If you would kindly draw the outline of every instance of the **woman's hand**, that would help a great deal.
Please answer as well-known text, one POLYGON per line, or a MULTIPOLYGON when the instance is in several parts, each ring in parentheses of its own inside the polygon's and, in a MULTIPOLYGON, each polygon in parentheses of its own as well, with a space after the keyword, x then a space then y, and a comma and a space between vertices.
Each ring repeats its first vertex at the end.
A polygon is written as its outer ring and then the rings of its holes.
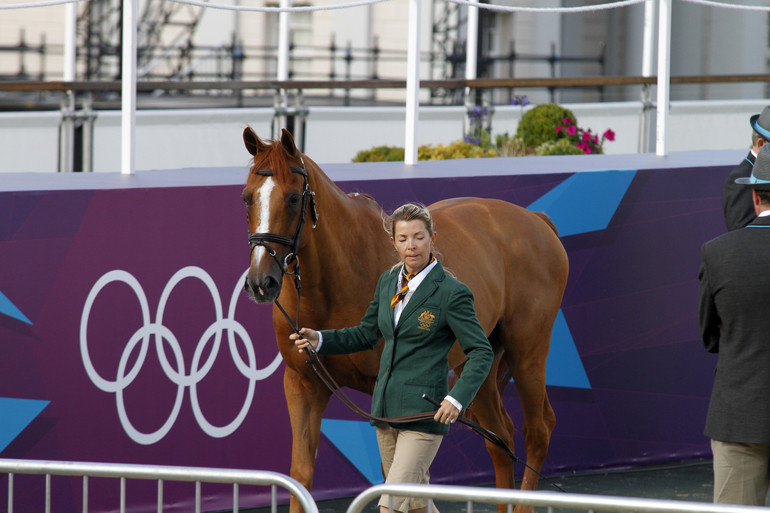
POLYGON ((446 399, 443 399, 440 406, 433 419, 438 422, 443 423, 450 424, 455 422, 460 415, 460 411, 450 402, 446 399))
POLYGON ((293 341, 301 354, 309 345, 314 351, 317 346, 319 341, 319 335, 317 331, 307 328, 303 328, 299 330, 301 334, 293 333, 288 337, 293 341))

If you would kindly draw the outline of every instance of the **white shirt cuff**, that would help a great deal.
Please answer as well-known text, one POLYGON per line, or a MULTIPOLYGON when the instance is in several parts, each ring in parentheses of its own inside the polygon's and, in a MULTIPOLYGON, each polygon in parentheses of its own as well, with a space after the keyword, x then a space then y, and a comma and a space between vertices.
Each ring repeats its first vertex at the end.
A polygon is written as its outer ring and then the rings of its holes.
POLYGON ((453 405, 461 412, 463 411, 462 405, 455 399, 449 395, 448 395, 444 398, 448 401, 453 405))
POLYGON ((323 340, 322 332, 318 331, 318 335, 319 339, 317 346, 315 348, 316 353, 319 350, 322 344, 323 340))

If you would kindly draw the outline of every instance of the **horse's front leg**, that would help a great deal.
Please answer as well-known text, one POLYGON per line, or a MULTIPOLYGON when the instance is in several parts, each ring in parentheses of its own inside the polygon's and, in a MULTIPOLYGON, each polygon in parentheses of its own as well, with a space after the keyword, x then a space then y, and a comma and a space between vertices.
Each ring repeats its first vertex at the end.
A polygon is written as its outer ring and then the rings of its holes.
MULTIPOLYGON (((292 449, 290 475, 310 491, 312 487, 316 452, 319 444, 322 415, 330 397, 330 392, 312 375, 303 374, 287 365, 284 375, 284 387, 290 419, 292 432, 292 449)), ((292 496, 290 504, 290 513, 298 513, 302 510, 299 502, 292 496)), ((308 372, 312 372, 308 366, 308 372)))

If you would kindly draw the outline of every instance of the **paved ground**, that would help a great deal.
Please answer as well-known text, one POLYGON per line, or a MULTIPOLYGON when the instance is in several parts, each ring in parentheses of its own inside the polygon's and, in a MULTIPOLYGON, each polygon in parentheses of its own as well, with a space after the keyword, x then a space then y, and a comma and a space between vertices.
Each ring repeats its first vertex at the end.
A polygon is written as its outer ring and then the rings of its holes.
MULTIPOLYGON (((585 473, 551 477, 565 491, 571 493, 679 500, 702 502, 712 502, 712 469, 710 459, 697 461, 656 466, 640 467, 632 469, 585 473)), ((319 501, 318 505, 320 513, 344 513, 353 498, 319 501)), ((467 513, 467 503, 437 501, 437 506, 441 513, 467 513)), ((496 513, 496 506, 482 503, 473 503, 473 513, 496 513)), ((541 489, 552 491, 556 488, 541 480, 541 489)), ((374 503, 364 511, 368 513, 376 513, 374 503)), ((554 513, 577 511, 570 509, 553 509, 554 513)), ((279 506, 279 513, 288 513, 288 506, 279 506)), ((258 508, 254 513, 267 513, 270 508, 258 508)), ((547 508, 541 508, 544 513, 547 508)))

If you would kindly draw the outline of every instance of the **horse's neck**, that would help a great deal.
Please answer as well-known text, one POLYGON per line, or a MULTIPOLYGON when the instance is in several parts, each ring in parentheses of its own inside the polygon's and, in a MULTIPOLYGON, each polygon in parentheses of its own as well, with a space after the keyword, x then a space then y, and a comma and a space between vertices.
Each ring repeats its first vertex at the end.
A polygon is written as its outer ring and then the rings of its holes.
POLYGON ((303 310, 306 304, 319 318, 341 309, 356 311, 354 322, 360 320, 361 313, 358 306, 363 302, 364 307, 371 299, 377 277, 395 261, 395 254, 382 225, 382 210, 375 201, 365 196, 347 196, 323 173, 314 173, 311 188, 316 194, 319 216, 316 228, 307 225, 300 254, 301 261, 303 310))

